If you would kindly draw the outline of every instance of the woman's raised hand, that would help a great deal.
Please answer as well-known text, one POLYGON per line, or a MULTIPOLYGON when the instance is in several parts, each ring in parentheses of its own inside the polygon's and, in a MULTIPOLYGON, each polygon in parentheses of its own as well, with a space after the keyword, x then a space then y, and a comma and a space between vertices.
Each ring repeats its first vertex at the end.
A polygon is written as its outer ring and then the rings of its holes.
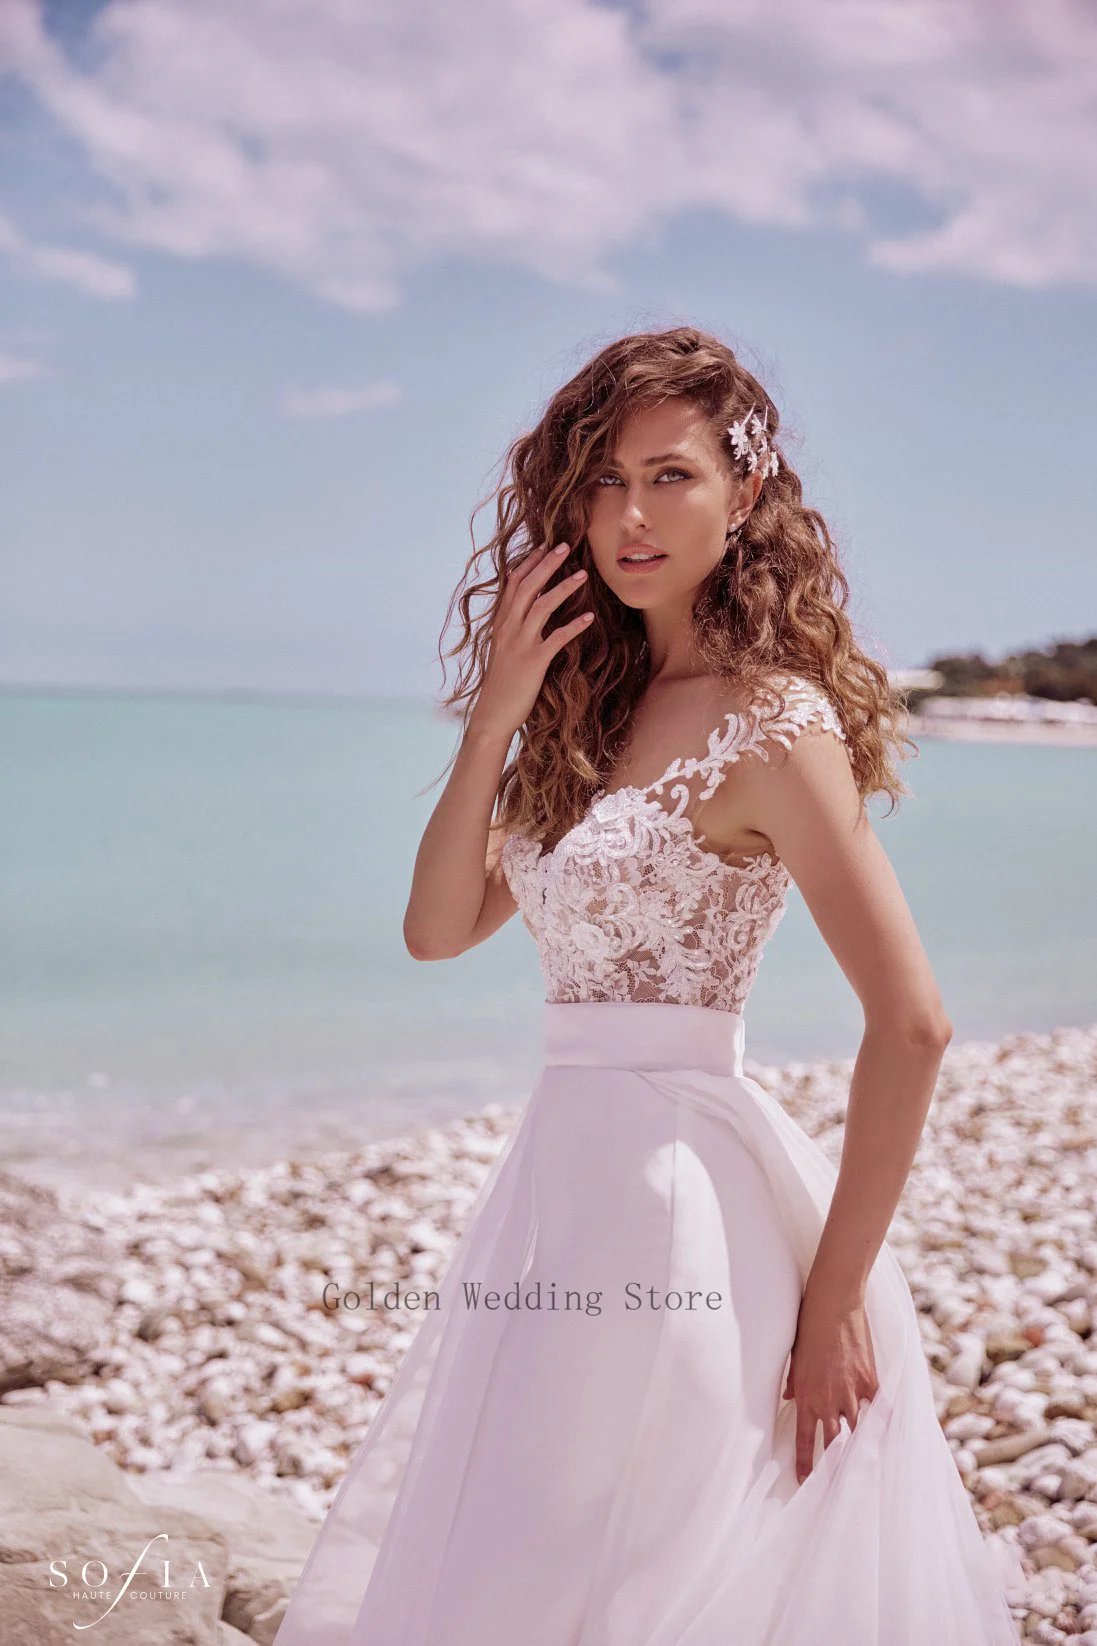
POLYGON ((587 574, 582 568, 549 590, 544 585, 562 564, 571 546, 565 543, 549 550, 546 543, 529 553, 514 570, 509 572, 490 632, 487 665, 472 715, 479 724, 491 724, 511 737, 527 718, 539 694, 549 662, 565 645, 588 626, 594 614, 588 610, 544 636, 543 631, 550 614, 580 587, 587 574))

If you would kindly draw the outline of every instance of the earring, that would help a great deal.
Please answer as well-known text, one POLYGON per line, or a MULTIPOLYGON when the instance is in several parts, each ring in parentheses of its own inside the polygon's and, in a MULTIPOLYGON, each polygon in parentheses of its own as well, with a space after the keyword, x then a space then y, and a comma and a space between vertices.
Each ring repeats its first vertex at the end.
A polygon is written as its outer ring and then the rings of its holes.
POLYGON ((738 543, 742 530, 742 522, 734 528, 729 527, 725 535, 725 549, 729 548, 738 543))

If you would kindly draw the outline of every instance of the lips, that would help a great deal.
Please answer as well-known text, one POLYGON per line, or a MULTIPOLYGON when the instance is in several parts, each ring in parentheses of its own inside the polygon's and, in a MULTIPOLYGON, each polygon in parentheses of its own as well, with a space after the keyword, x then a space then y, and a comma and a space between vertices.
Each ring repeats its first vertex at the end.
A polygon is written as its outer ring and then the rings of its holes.
POLYGON ((617 561, 619 565, 632 565, 636 564, 651 565, 657 564, 666 558, 665 552, 658 550, 655 546, 637 542, 626 545, 618 554, 617 561), (635 555, 644 557, 633 561, 630 557, 635 555))

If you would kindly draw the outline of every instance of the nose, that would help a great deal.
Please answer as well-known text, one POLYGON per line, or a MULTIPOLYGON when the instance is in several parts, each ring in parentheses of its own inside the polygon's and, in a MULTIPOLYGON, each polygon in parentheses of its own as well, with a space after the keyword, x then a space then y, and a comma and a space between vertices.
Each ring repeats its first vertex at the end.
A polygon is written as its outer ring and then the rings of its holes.
POLYGON ((622 519, 624 524, 631 529, 646 527, 646 515, 642 505, 642 494, 639 488, 630 486, 625 496, 622 519))

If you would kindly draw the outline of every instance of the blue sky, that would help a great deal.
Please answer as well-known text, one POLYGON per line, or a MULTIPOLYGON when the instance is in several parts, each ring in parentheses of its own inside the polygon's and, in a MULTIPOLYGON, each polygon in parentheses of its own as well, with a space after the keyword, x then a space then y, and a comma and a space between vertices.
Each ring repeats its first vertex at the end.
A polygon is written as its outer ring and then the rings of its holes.
POLYGON ((1088 6, 918 0, 658 0, 625 8, 577 0, 420 0, 398 10, 374 0, 114 0, 93 4, 3 0, 0 28, 0 683, 130 688, 428 694, 440 685, 435 642, 469 547, 468 518, 507 443, 593 348, 622 331, 687 320, 719 330, 763 374, 795 436, 789 454, 840 539, 863 641, 890 666, 917 665, 941 650, 1005 650, 1097 630, 1097 464, 1093 463, 1097 182, 1093 174, 1097 25, 1088 6))

